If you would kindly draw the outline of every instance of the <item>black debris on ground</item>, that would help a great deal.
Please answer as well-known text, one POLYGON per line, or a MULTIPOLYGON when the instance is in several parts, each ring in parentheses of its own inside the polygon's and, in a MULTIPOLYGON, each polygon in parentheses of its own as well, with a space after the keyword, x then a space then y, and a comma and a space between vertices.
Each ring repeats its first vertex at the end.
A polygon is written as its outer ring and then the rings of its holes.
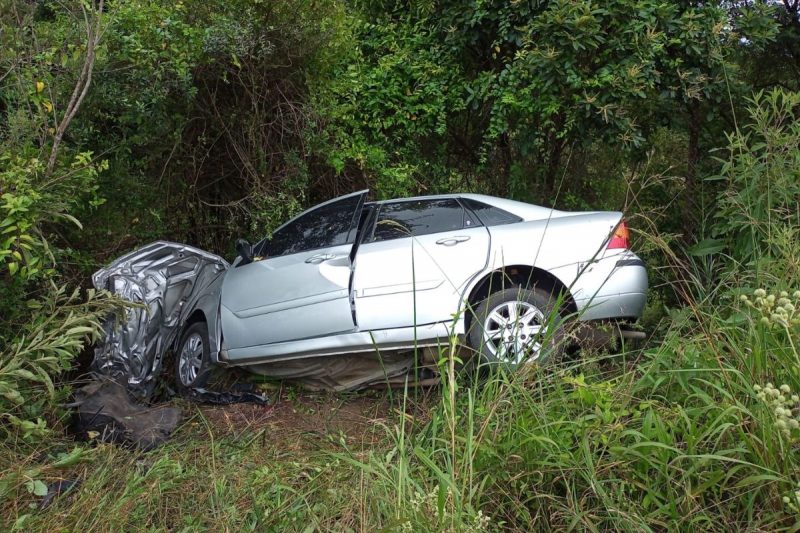
POLYGON ((75 409, 73 416, 73 429, 78 437, 88 440, 95 439, 100 441, 121 444, 147 451, 153 449, 166 441, 183 418, 180 408, 161 406, 149 407, 136 403, 123 385, 111 380, 97 380, 75 391, 75 401, 68 406, 75 409))
POLYGON ((47 486, 47 492, 44 496, 39 504, 39 509, 44 509, 51 505, 56 498, 74 488, 80 487, 81 479, 63 479, 52 483, 47 486))
MULTIPOLYGON (((72 423, 73 432, 81 439, 115 443, 145 451, 155 448, 167 441, 183 418, 181 408, 165 405, 147 406, 136 402, 126 387, 113 380, 100 378, 77 390, 74 395, 75 400, 67 406, 74 408, 72 423)), ((242 403, 252 403, 258 405, 269 405, 269 397, 259 394, 251 384, 240 384, 227 391, 216 391, 200 388, 190 390, 187 395, 187 399, 199 403, 215 405, 226 405, 242 403)))

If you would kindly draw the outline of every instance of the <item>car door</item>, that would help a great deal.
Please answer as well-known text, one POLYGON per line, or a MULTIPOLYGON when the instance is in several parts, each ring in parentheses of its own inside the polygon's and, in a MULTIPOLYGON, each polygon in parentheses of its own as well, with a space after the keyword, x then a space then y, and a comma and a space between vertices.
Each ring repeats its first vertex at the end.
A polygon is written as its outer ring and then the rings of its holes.
POLYGON ((404 327, 450 321, 459 309, 463 292, 469 280, 485 268, 489 250, 489 232, 454 198, 433 198, 428 199, 391 202, 380 204, 371 236, 366 234, 357 251, 353 286, 357 324, 362 331, 404 327))
POLYGON ((223 339, 233 360, 237 348, 252 347, 352 331, 355 327, 349 295, 349 286, 352 266, 350 254, 355 240, 359 217, 367 191, 362 191, 332 200, 308 210, 275 231, 270 239, 261 242, 254 248, 257 256, 253 262, 230 269, 223 282, 221 304, 223 339))

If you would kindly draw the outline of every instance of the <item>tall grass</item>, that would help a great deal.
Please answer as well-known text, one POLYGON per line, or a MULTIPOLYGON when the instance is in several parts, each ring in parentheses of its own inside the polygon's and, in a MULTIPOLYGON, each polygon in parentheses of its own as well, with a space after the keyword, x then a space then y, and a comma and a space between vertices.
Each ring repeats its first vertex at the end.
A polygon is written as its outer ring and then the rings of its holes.
MULTIPOLYGON (((400 422, 387 430, 394 439, 391 451, 370 454, 366 460, 336 454, 357 466, 366 475, 374 525, 394 526, 412 530, 488 530, 500 527, 522 530, 543 529, 691 530, 772 529, 795 524, 795 516, 781 500, 796 487, 797 458, 790 451, 796 435, 787 437, 778 430, 773 411, 756 397, 754 387, 763 375, 755 371, 750 348, 755 342, 767 343, 766 358, 796 373, 795 354, 785 350, 785 332, 738 326, 714 314, 703 327, 693 326, 694 318, 676 316, 662 345, 640 352, 634 369, 620 364, 621 356, 598 356, 550 368, 531 368, 513 375, 497 374, 476 388, 463 385, 457 395, 451 394, 459 379, 450 371, 443 378, 440 403, 429 420, 406 431, 400 422)), ((784 376, 794 391, 798 386, 784 376)))

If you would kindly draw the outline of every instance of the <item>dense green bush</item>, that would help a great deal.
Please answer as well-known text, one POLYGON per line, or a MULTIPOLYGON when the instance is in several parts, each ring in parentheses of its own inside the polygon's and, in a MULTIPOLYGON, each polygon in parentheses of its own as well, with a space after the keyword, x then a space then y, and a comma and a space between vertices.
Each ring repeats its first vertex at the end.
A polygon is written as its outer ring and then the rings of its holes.
MULTIPOLYGON (((737 58, 746 44, 753 53, 775 36, 770 6, 763 4, 736 7, 736 17, 724 5, 622 0, 595 5, 564 1, 413 3, 396 2, 364 3, 352 27, 359 45, 337 68, 338 75, 331 86, 319 87, 317 108, 327 116, 332 166, 349 181, 360 170, 381 195, 416 189, 439 190, 456 188, 486 191, 551 205, 581 206, 580 196, 601 202, 611 200, 596 193, 596 181, 587 180, 597 148, 614 153, 618 162, 636 163, 658 140, 658 133, 666 126, 673 133, 686 131, 685 190, 692 189, 680 203, 684 215, 693 218, 695 196, 703 146, 722 140, 722 130, 716 127, 730 108, 730 94, 744 94, 748 86, 735 74, 737 58)), ((614 197, 624 194, 618 168, 611 167, 600 188, 614 197)))

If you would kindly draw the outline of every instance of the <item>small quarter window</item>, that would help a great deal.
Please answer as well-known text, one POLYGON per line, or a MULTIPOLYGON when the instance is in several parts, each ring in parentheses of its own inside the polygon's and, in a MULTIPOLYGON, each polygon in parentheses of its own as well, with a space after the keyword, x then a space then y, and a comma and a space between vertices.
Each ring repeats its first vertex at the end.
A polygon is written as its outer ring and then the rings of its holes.
POLYGON ((521 222, 523 219, 499 208, 468 198, 462 198, 462 202, 476 215, 485 226, 491 226, 521 222))

